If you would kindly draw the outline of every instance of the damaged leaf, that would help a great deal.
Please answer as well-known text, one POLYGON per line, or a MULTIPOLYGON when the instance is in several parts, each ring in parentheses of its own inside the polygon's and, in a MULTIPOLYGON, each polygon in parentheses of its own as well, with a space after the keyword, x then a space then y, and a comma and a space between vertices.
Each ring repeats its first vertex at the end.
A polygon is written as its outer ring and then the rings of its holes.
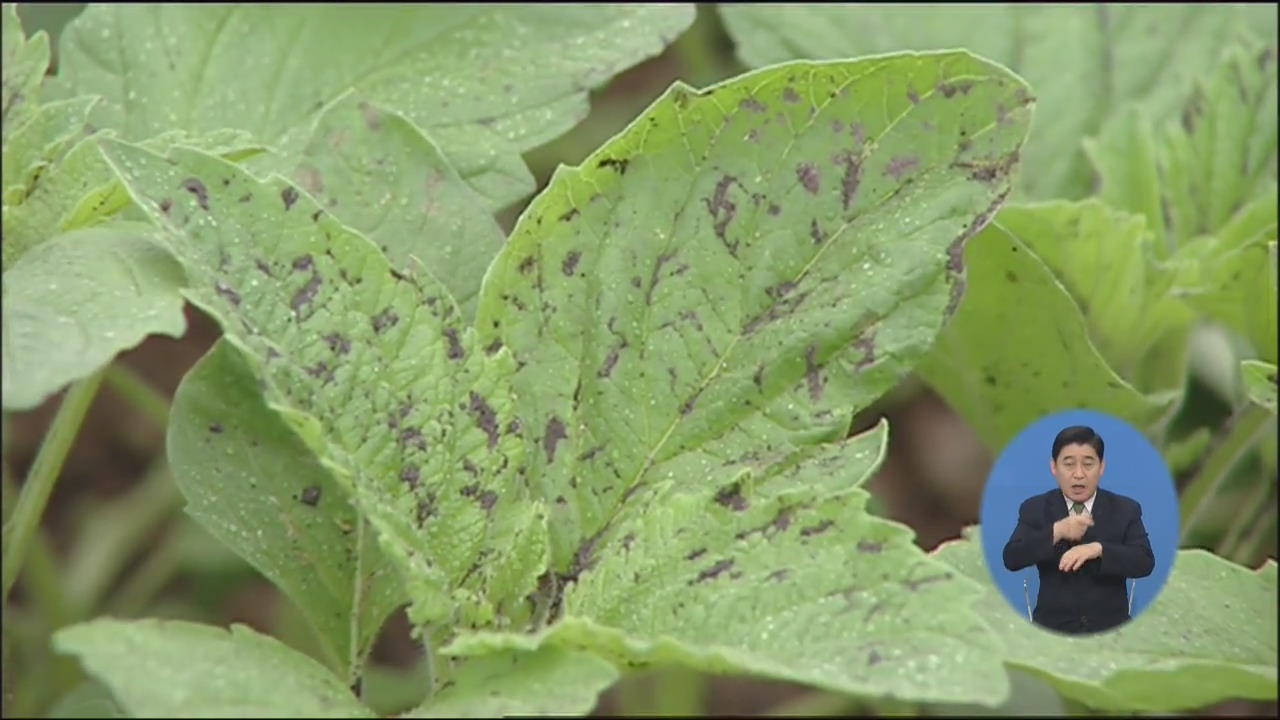
POLYGON ((404 600, 397 570, 379 549, 374 531, 363 526, 341 487, 282 419, 265 404, 249 365, 231 343, 221 340, 188 372, 175 394, 166 444, 173 474, 187 502, 186 511, 213 535, 264 574, 290 597, 316 629, 332 666, 340 669, 348 684, 354 681, 384 619, 404 600))
POLYGON ((277 176, 261 182, 228 162, 195 150, 175 148, 167 158, 122 142, 104 141, 103 150, 133 197, 165 233, 169 248, 188 271, 187 298, 219 321, 227 338, 249 357, 269 405, 282 414, 376 529, 384 550, 404 575, 414 623, 446 632, 454 625, 505 625, 545 563, 544 509, 530 498, 520 479, 525 463, 523 439, 512 427, 508 353, 483 353, 446 290, 424 269, 396 274, 376 246, 320 211, 311 197, 277 176), (463 350, 462 357, 452 352, 451 334, 463 350))

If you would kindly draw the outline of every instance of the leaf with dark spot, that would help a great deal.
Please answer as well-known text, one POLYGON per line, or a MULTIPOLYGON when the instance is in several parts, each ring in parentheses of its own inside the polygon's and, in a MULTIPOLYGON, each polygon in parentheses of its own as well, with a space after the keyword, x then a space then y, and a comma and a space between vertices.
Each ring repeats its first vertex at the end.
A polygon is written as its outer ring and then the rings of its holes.
POLYGON ((180 187, 192 193, 195 197, 199 206, 204 210, 208 211, 210 207, 208 193, 204 184, 197 178, 192 177, 184 179, 181 183, 180 187))
POLYGON ((799 163, 796 167, 796 174, 797 178, 804 188, 811 194, 817 194, 819 190, 820 179, 817 167, 811 163, 799 163))

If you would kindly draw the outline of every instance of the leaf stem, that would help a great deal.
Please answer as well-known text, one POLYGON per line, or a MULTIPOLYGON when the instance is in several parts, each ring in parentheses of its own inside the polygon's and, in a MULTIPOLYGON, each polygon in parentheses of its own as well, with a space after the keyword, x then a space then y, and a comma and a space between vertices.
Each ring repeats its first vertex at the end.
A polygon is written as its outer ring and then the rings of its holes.
POLYGON ((1227 532, 1217 545, 1216 554, 1222 557, 1233 557, 1235 550, 1239 549, 1240 542, 1243 538, 1245 529, 1254 527, 1266 509, 1264 502, 1270 497, 1276 485, 1264 478, 1257 486, 1246 502, 1243 512, 1248 516, 1240 518, 1241 522, 1235 522, 1231 523, 1227 532))
MULTIPOLYGON (((57 629, 70 622, 63 590, 59 582, 58 561, 47 534, 43 528, 37 526, 32 541, 30 564, 23 578, 24 586, 30 595, 30 606, 38 609, 49 629, 57 629)), ((2 482, 3 502, 6 507, 10 505, 16 492, 6 463, 0 470, 0 482, 2 482)))
POLYGON ((170 406, 170 400, 157 390, 130 367, 117 360, 109 366, 104 380, 109 386, 143 413, 163 430, 167 429, 170 406))
MULTIPOLYGON (((1275 505, 1270 505, 1254 526, 1248 538, 1241 546, 1233 558, 1236 562, 1254 568, 1260 545, 1269 537, 1270 533, 1275 527, 1277 511, 1275 505)), ((1264 556, 1269 557, 1274 553, 1274 545, 1271 552, 1264 553, 1264 556)))
MULTIPOLYGON (((363 563, 364 559, 365 519, 363 513, 358 513, 357 518, 355 555, 356 559, 356 567, 353 576, 354 585, 352 607, 349 617, 349 640, 347 678, 348 684, 358 687, 362 672, 361 664, 360 631, 362 612, 364 577, 363 563)), ((361 697, 357 692, 357 698, 361 697)))
POLYGON ((1183 493, 1180 504, 1183 521, 1179 546, 1185 545, 1197 520, 1202 516, 1209 499, 1217 490, 1228 473, 1262 432, 1271 416, 1270 412, 1260 406, 1250 403, 1229 422, 1225 438, 1214 447, 1183 493))
POLYGON ((101 369, 91 375, 73 384, 67 392, 50 427, 43 440, 26 482, 22 487, 12 516, 3 528, 3 542, 2 599, 6 599, 21 566, 72 444, 106 372, 101 369))

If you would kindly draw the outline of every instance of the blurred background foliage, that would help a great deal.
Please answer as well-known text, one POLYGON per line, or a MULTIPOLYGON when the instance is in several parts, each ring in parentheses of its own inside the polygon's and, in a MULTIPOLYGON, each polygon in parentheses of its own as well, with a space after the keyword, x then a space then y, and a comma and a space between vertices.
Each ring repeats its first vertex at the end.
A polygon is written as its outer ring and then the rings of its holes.
MULTIPOLYGON (((301 613, 265 579, 182 513, 183 502, 163 460, 167 407, 182 376, 218 339, 215 324, 188 308, 189 331, 180 341, 156 336, 121 356, 108 372, 67 461, 27 564, 4 611, 4 716, 105 717, 118 712, 107 690, 86 680, 74 658, 54 656, 48 642, 52 630, 98 615, 177 618, 221 625, 241 621, 312 655, 319 651, 301 613)), ((983 484, 994 458, 972 429, 914 375, 863 413, 854 423, 864 428, 886 415, 892 431, 888 459, 869 485, 873 511, 913 526, 920 546, 928 550, 977 521, 983 484)), ((1087 713, 1029 674, 1011 669, 1012 698, 998 709, 858 700, 780 682, 705 676, 674 668, 629 676, 600 698, 596 714, 909 714, 914 715, 1087 713)), ((678 78, 698 88, 746 71, 716 6, 701 4, 694 25, 661 54, 621 74, 591 95, 591 114, 569 133, 524 155, 541 191, 559 164, 574 165, 624 127, 678 78)), ((1166 452, 1180 484, 1188 483, 1210 440, 1229 420, 1242 394, 1238 360, 1249 355, 1246 342, 1219 326, 1205 322, 1191 333, 1184 399, 1169 429, 1183 443, 1166 452)), ((1184 546, 1234 548, 1233 559, 1251 568, 1276 554, 1275 418, 1258 443, 1225 478, 1184 546), (1249 527, 1237 522, 1243 513, 1257 518, 1249 527)), ((364 686, 365 700, 383 714, 404 710, 420 700, 424 669, 403 612, 395 613, 375 646, 364 686)), ((57 395, 35 410, 6 417, 3 427, 4 489, 6 518, 17 479, 25 476, 60 401, 57 395)), ((47 30, 55 50, 61 29, 85 7, 81 3, 20 4, 18 10, 28 34, 47 30)), ((1189 715, 1277 714, 1277 704, 1235 701, 1193 711, 1189 715)), ((510 230, 525 205, 521 203, 499 215, 504 230, 510 230)), ((1178 30, 1192 38, 1198 29, 1184 26, 1178 30)), ((853 55, 893 49, 876 47, 853 55)), ((1268 32, 1274 37, 1274 12, 1268 32)))

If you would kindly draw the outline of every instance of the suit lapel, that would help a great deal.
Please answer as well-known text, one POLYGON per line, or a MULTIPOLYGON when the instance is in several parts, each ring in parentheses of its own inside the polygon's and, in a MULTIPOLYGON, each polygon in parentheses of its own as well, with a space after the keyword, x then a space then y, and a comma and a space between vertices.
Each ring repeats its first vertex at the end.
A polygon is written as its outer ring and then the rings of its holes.
POLYGON ((1064 497, 1061 491, 1055 487, 1055 489, 1046 494, 1047 511, 1050 520, 1050 524, 1067 517, 1068 511, 1064 497))

